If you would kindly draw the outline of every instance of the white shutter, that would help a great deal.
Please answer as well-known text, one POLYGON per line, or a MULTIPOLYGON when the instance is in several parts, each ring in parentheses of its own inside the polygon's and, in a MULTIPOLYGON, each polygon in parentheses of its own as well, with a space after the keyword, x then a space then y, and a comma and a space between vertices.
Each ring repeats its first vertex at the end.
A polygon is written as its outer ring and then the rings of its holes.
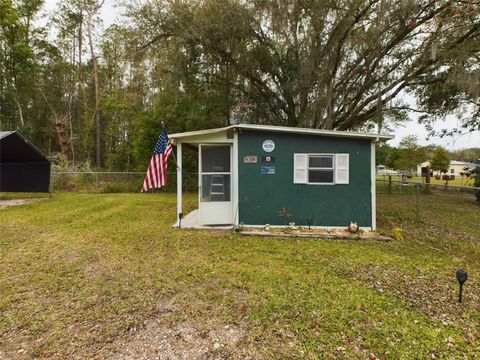
POLYGON ((303 184, 307 183, 307 178, 308 174, 307 167, 307 154, 294 154, 294 171, 293 182, 299 184, 303 184))
POLYGON ((336 154, 335 157, 335 172, 336 174, 335 179, 335 183, 338 184, 349 184, 349 154, 336 154))

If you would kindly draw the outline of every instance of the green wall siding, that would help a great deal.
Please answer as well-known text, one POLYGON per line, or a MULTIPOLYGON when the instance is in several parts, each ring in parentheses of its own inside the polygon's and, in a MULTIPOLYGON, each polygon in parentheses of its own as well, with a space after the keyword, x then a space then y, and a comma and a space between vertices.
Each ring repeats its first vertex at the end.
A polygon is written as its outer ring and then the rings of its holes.
POLYGON ((315 226, 346 226, 352 221, 356 221, 359 226, 372 227, 371 186, 371 149, 370 140, 279 133, 242 130, 239 136, 239 223, 254 225, 283 225, 284 221, 276 212, 284 206, 293 216, 288 220, 300 225, 307 225, 307 219, 311 218, 315 226), (350 173, 349 184, 341 185, 313 185, 293 183, 293 153, 350 153, 350 173), (270 153, 263 152, 262 142, 268 139, 275 141, 275 150, 270 153), (261 166, 275 166, 275 175, 261 175, 261 166), (244 163, 243 158, 247 155, 257 155, 258 162, 252 164, 244 163), (275 156, 275 163, 262 163, 262 156, 275 156))

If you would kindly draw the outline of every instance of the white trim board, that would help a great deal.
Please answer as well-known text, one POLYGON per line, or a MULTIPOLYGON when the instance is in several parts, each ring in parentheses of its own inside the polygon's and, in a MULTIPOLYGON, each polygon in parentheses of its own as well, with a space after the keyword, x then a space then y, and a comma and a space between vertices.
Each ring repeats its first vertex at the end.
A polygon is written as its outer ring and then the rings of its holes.
POLYGON ((376 159, 376 144, 373 140, 371 143, 371 203, 372 221, 371 226, 372 224, 372 229, 375 230, 376 228, 376 169, 375 165, 376 159))
POLYGON ((360 132, 342 131, 294 127, 290 127, 267 125, 245 124, 239 124, 237 125, 233 125, 226 127, 178 133, 169 135, 169 138, 174 141, 177 139, 185 139, 184 142, 193 141, 191 142, 203 141, 199 138, 203 136, 214 134, 218 136, 218 133, 227 132, 228 130, 235 129, 241 130, 242 129, 256 131, 261 131, 285 133, 300 134, 337 137, 352 138, 360 138, 378 141, 386 141, 394 138, 394 136, 387 134, 359 133, 360 132), (193 138, 198 137, 197 140, 193 138))
POLYGON ((181 142, 176 145, 177 150, 177 154, 176 158, 177 164, 176 163, 177 169, 177 218, 177 222, 179 222, 179 215, 181 212, 183 216, 182 203, 183 192, 182 189, 183 176, 182 167, 182 144, 181 142))
POLYGON ((238 134, 236 131, 234 134, 232 150, 232 167, 231 171, 233 192, 232 190, 232 198, 233 204, 232 202, 233 209, 232 207, 233 215, 233 223, 236 227, 239 223, 239 149, 238 134))

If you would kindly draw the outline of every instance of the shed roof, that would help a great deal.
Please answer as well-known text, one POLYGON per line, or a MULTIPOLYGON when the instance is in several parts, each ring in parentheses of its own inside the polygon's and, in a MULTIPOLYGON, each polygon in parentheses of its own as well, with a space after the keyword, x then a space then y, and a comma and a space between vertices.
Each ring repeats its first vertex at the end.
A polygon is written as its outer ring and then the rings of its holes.
POLYGON ((1 139, 15 132, 16 131, 0 131, 0 139, 1 139))
POLYGON ((480 164, 478 164, 470 162, 465 162, 466 166, 467 167, 471 170, 473 170, 477 168, 478 167, 480 167, 480 164))
POLYGON ((0 161, 5 163, 10 162, 49 162, 48 158, 43 152, 30 142, 17 131, 0 131, 0 161))
POLYGON ((452 160, 450 161, 450 165, 466 165, 467 163, 462 161, 452 160))
POLYGON ((394 138, 394 136, 387 134, 359 133, 359 132, 344 131, 317 129, 268 125, 244 124, 238 124, 226 127, 202 130, 178 133, 169 135, 170 139, 178 139, 187 138, 193 136, 205 135, 228 131, 231 129, 242 129, 256 131, 276 132, 309 135, 340 137, 351 138, 361 138, 380 141, 380 140, 384 141, 389 140, 394 138))

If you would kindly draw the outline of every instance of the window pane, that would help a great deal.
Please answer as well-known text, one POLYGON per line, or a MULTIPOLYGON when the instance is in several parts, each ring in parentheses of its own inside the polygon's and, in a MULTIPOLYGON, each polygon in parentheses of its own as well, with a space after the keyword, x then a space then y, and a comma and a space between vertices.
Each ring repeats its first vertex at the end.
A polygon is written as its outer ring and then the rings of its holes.
POLYGON ((333 183, 333 177, 334 179, 333 170, 309 170, 309 182, 312 183, 333 183))
POLYGON ((230 146, 204 146, 201 151, 202 151, 201 157, 202 161, 202 172, 230 172, 230 146))
POLYGON ((220 201, 230 201, 230 175, 225 175, 219 174, 217 175, 202 175, 202 192, 201 201, 205 202, 220 201))
POLYGON ((310 156, 309 159, 309 167, 313 167, 332 168, 333 166, 333 157, 331 156, 310 156))

